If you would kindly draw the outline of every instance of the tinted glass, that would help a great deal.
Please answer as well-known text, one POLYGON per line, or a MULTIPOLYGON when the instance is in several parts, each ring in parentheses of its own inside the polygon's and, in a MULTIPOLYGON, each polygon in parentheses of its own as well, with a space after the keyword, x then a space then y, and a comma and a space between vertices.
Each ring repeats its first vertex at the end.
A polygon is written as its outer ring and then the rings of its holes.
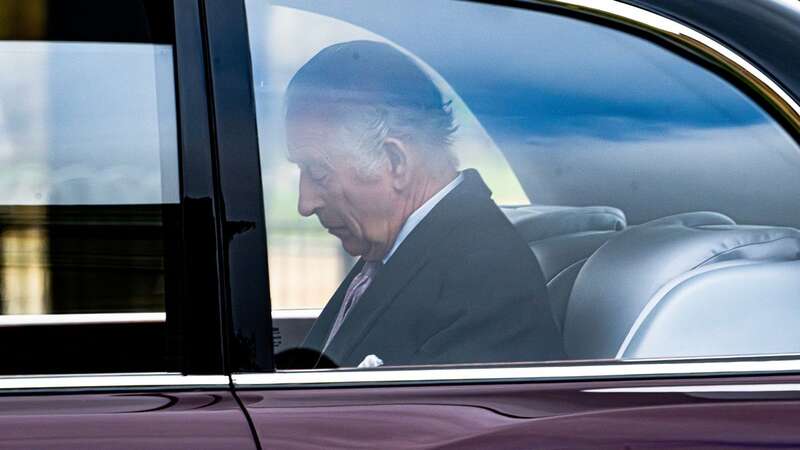
POLYGON ((171 47, 162 45, 129 44, 19 42, 0 42, 0 64, 16 69, 0 73, 0 148, 4 169, 0 177, 3 232, 3 310, 5 314, 64 312, 163 311, 163 247, 161 243, 162 205, 178 203, 177 146, 171 47), (25 92, 25 101, 21 101, 19 92, 25 92))
POLYGON ((0 2, 0 66, 11 69, 0 72, 0 279, 0 330, 5 340, 26 343, 4 349, 2 372, 19 373, 163 370, 166 340, 164 323, 167 296, 174 285, 179 228, 179 183, 174 73, 168 5, 155 6, 140 2, 121 2, 119 12, 103 16, 102 24, 118 24, 120 32, 107 43, 101 39, 111 35, 91 26, 106 9, 92 2, 75 2, 68 8, 47 2, 0 2), (115 341, 116 351, 105 346, 115 341))
MULTIPOLYGON (((561 359, 621 359, 799 352, 794 333, 800 313, 796 308, 800 216, 798 212, 800 154, 794 140, 740 88, 675 52, 625 32, 555 14, 457 2, 356 2, 247 2, 267 219, 272 308, 325 308, 306 338, 310 313, 275 313, 277 328, 286 330, 278 350, 300 345, 325 352, 339 366, 370 365, 372 353, 388 365, 561 359), (447 168, 427 172, 436 188, 416 202, 392 204, 390 192, 402 190, 395 177, 368 184, 364 166, 403 167, 400 147, 421 147, 437 125, 446 136, 435 149, 450 149, 459 162, 460 178, 447 177, 447 168), (517 237, 507 236, 495 209, 458 196, 476 179, 479 173, 517 237), (370 233, 370 214, 383 215, 384 232, 370 233), (433 90, 442 98, 439 106, 421 93, 433 90), (381 261, 374 276, 363 261, 381 261), (521 247, 535 256, 533 265, 517 250, 521 247), (380 156, 358 158, 358 151, 380 156), (442 122, 440 108, 451 118, 442 122)), ((418 152, 429 168, 437 163, 418 152)))

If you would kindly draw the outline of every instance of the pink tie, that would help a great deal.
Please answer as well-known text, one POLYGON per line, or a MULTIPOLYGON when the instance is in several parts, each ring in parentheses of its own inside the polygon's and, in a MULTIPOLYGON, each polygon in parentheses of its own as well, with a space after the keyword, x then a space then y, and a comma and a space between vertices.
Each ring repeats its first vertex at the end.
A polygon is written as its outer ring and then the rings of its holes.
POLYGON ((328 338, 323 349, 323 354, 339 330, 348 313, 358 301, 369 286, 377 271, 382 264, 380 261, 366 261, 361 270, 352 280, 345 294, 345 296, 328 338))

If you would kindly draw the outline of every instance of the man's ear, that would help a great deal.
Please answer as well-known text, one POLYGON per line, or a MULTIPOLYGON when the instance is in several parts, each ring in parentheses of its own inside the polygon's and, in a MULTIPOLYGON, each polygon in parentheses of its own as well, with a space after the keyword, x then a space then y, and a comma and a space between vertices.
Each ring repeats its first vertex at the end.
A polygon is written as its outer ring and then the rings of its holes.
POLYGON ((389 165, 392 178, 393 187, 397 190, 403 190, 411 183, 412 171, 410 165, 412 157, 410 150, 407 145, 400 140, 392 137, 388 137, 384 140, 383 147, 389 161, 389 165))

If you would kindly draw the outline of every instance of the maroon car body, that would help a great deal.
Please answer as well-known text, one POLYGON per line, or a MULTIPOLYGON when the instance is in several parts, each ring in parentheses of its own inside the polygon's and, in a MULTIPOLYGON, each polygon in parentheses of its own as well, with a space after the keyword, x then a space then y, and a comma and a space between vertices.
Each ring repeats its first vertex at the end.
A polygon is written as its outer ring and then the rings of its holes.
POLYGON ((556 382, 443 386, 251 391, 240 394, 255 424, 264 448, 409 448, 477 449, 482 448, 574 448, 578 449, 619 448, 792 448, 800 445, 794 426, 800 407, 796 393, 790 390, 798 377, 776 377, 766 384, 764 378, 744 377, 738 379, 718 378, 688 381, 651 381, 556 382))
POLYGON ((204 391, 200 392, 130 392, 57 395, 11 395, 0 398, 0 428, 2 432, 0 447, 17 449, 46 448, 80 449, 91 448, 117 449, 126 448, 186 449, 207 448, 257 448, 242 411, 230 391, 204 391))
MULTIPOLYGON (((81 42, 165 45, 174 52, 169 72, 175 87, 176 166, 177 200, 154 208, 133 204, 108 212, 68 205, 40 214, 37 209, 25 210, 25 219, 50 234, 51 267, 67 267, 52 277, 54 286, 70 285, 76 266, 112 268, 81 282, 106 286, 103 299, 130 296, 126 278, 165 295, 168 300, 154 310, 124 309, 111 319, 90 308, 57 320, 1 316, 0 448, 316 448, 457 449, 484 448, 609 449, 680 448, 800 448, 800 357, 792 354, 651 360, 583 360, 547 363, 357 369, 277 370, 273 350, 301 338, 314 316, 271 313, 265 221, 258 139, 247 11, 244 1, 206 0, 129 0, 129 9, 86 0, 66 6, 44 1, 43 31, 27 34, 27 9, 12 1, 0 1, 0 39, 4 41, 81 42), (133 248, 169 254, 158 261, 133 248), (147 32, 136 31, 139 22, 147 24, 147 32), (109 252, 126 258, 103 258, 109 252)), ((796 142, 800 128, 800 110, 792 109, 800 98, 800 4, 786 0, 734 1, 649 0, 603 1, 477 1, 525 12, 536 10, 605 26, 664 45, 686 59, 722 73, 766 109, 796 142), (764 77, 745 73, 735 63, 739 55, 764 77), (690 29, 709 40, 682 33, 690 29)), ((0 211, 5 228, 22 227, 19 204, 0 211)))

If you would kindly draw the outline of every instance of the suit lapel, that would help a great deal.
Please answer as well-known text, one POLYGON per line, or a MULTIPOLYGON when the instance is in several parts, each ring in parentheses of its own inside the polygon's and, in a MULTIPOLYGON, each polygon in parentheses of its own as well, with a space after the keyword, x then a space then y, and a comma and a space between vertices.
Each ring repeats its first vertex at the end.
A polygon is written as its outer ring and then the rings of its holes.
MULTIPOLYGON (((402 290, 430 259, 432 255, 437 253, 443 237, 448 235, 450 231, 469 215, 468 211, 477 193, 487 199, 491 193, 475 170, 466 170, 464 181, 441 200, 400 245, 394 254, 376 276, 372 283, 349 313, 342 326, 325 353, 335 362, 343 364, 350 358, 352 352, 372 328, 402 290)), ((337 291, 337 311, 344 295, 339 296, 337 291)), ((342 284, 346 290, 352 276, 342 284)), ((359 359, 367 355, 354 355, 359 359)))
POLYGON ((429 257, 421 247, 423 257, 410 258, 411 252, 400 253, 400 248, 376 276, 357 304, 352 308, 338 332, 327 349, 326 354, 334 361, 341 364, 345 362, 356 345, 361 342, 367 333, 405 285, 424 265, 429 257))

